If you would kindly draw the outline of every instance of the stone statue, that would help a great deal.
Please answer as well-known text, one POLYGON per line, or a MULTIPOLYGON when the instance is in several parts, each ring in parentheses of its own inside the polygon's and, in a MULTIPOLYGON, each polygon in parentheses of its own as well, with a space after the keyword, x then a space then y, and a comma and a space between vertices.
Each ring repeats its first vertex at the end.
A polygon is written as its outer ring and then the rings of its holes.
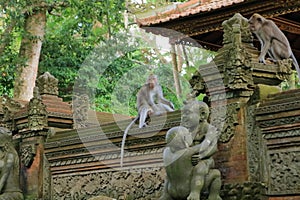
POLYGON ((7 129, 0 127, 0 182, 0 199, 9 200, 23 200, 23 196, 19 183, 19 160, 18 155, 12 143, 11 138, 10 132, 7 129))
POLYGON ((209 193, 208 200, 222 200, 219 195, 221 184, 221 176, 219 170, 213 169, 214 165, 214 161, 211 156, 217 151, 217 143, 219 134, 214 126, 210 125, 207 121, 209 113, 208 107, 204 102, 194 101, 190 101, 183 107, 182 122, 182 126, 172 128, 167 133, 166 138, 167 146, 164 152, 163 157, 167 176, 163 194, 160 200, 179 200, 183 199, 194 200, 199 200, 202 191, 207 190, 209 193))

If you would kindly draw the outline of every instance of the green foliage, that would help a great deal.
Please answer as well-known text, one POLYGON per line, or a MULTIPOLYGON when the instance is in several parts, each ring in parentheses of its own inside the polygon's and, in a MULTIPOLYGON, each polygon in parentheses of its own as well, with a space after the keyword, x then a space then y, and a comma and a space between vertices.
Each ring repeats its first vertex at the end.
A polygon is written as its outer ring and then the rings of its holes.
MULTIPOLYGON (((107 112, 136 115, 136 93, 145 82, 150 72, 158 75, 159 81, 163 88, 165 97, 173 102, 176 108, 181 107, 186 95, 190 90, 188 80, 201 63, 207 61, 211 54, 192 47, 187 47, 189 67, 185 66, 183 71, 180 75, 183 91, 182 97, 177 97, 175 92, 171 60, 169 51, 154 51, 154 47, 147 45, 142 35, 134 36, 128 33, 123 24, 123 13, 125 9, 125 1, 118 1, 106 0, 102 1, 90 0, 68 0, 68 7, 55 8, 52 12, 60 15, 47 14, 47 21, 46 34, 43 43, 39 66, 39 75, 47 71, 59 79, 59 95, 67 101, 71 100, 73 94, 83 93, 89 95, 94 109, 107 112), (162 58, 168 58, 168 62, 163 61, 162 58)), ((2 33, 13 20, 18 21, 12 32, 12 36, 8 46, 0 59, 0 93, 12 94, 14 74, 18 64, 25 62, 17 58, 21 39, 24 16, 20 11, 27 7, 31 1, 15 1, 8 1, 3 8, 8 15, 0 19, 0 29, 2 33)), ((47 0, 49 4, 57 3, 62 1, 47 0)), ((154 37, 147 34, 146 37, 154 37)))
POLYGON ((23 15, 20 15, 20 11, 24 6, 24 2, 17 3, 17 0, 6 1, 0 0, 0 60, 0 95, 4 94, 12 96, 13 92, 13 81, 15 77, 15 71, 17 65, 23 62, 18 56, 18 53, 21 40, 21 33, 22 29, 21 29, 23 22, 23 15))
POLYGON ((113 1, 109 0, 105 1, 94 1, 86 0, 82 1, 74 0, 70 0, 69 3, 70 7, 60 10, 61 16, 48 15, 47 20, 47 33, 43 44, 39 67, 39 73, 41 74, 48 71, 59 79, 60 95, 66 100, 71 100, 71 96, 73 91, 73 84, 81 65, 98 43, 105 40, 112 35, 117 33, 123 26, 121 22, 122 16, 122 10, 124 10, 124 1, 113 1))

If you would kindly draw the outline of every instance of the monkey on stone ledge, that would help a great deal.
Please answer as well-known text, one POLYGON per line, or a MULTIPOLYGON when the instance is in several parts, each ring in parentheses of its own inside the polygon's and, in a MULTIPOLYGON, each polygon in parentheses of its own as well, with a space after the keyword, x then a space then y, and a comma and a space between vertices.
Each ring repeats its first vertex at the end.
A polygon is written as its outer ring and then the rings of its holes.
POLYGON ((259 62, 265 63, 265 57, 267 52, 271 58, 274 62, 283 59, 291 58, 298 74, 299 79, 300 81, 300 71, 299 66, 295 57, 292 51, 288 40, 284 34, 272 20, 269 20, 260 15, 256 13, 250 17, 249 21, 250 27, 250 31, 256 35, 259 40, 261 44, 261 52, 259 58, 259 62))

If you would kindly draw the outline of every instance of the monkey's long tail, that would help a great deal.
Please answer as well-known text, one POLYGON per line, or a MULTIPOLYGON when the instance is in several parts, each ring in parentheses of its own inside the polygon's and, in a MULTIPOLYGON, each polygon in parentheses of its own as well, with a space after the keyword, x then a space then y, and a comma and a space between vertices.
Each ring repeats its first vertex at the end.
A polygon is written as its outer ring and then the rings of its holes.
POLYGON ((120 162, 120 166, 123 167, 124 150, 125 143, 127 135, 129 130, 139 117, 138 115, 127 127, 124 132, 122 140, 121 149, 121 154, 120 158, 121 156, 120 162))
POLYGON ((298 76, 300 82, 300 69, 297 61, 293 53, 292 52, 291 57, 293 61, 293 63, 296 69, 298 76))

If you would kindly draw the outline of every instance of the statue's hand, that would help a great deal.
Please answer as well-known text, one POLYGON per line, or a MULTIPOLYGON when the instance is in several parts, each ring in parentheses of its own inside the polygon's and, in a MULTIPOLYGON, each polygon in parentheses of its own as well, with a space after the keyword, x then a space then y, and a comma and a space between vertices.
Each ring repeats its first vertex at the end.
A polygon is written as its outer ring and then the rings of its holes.
POLYGON ((200 155, 198 154, 194 154, 192 157, 191 162, 192 160, 192 165, 194 166, 198 164, 198 163, 201 159, 200 160, 200 155))

